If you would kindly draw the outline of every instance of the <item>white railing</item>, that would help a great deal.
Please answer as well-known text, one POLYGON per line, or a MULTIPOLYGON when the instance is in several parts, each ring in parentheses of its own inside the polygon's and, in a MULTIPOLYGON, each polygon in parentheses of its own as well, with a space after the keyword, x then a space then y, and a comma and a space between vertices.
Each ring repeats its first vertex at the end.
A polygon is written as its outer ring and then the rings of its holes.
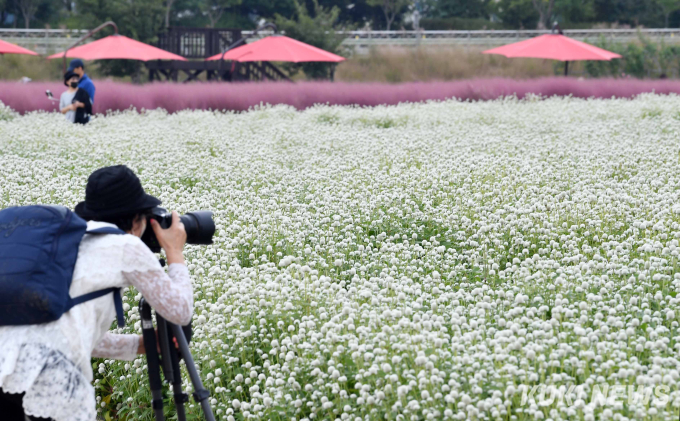
POLYGON ((11 28, 0 28, 0 36, 5 37, 5 36, 26 37, 30 38, 35 37, 64 37, 69 38, 74 36, 86 34, 89 30, 79 29, 33 29, 11 28))
POLYGON ((79 38, 88 32, 88 30, 74 29, 29 29, 7 28, 0 28, 0 39, 28 48, 41 54, 50 54, 64 50, 79 38))
MULTIPOLYGON (((345 31, 343 45, 359 50, 363 50, 375 46, 436 46, 441 45, 484 46, 496 46, 527 39, 551 32, 542 30, 484 30, 470 31, 454 30, 438 31, 432 30, 410 31, 345 31)), ((88 30, 48 29, 22 29, 0 28, 0 39, 20 45, 42 54, 46 54, 64 50, 76 39, 85 34, 88 30)), ((654 41, 680 42, 680 28, 662 29, 646 28, 644 29, 600 29, 564 30, 564 34, 575 39, 594 41, 603 37, 614 42, 630 42, 642 36, 654 41)), ((252 31, 242 31, 244 36, 252 35, 252 31)), ((262 31, 258 37, 272 32, 262 31)))
MULTIPOLYGON (((548 30, 432 30, 410 31, 361 31, 347 31, 343 33, 346 37, 343 44, 349 47, 364 48, 374 46, 404 46, 427 45, 478 45, 482 46, 501 45, 527 39, 552 32, 548 30)), ((671 42, 680 42, 680 28, 660 29, 649 29, 603 29, 563 30, 564 34, 575 39, 594 41, 603 37, 613 42, 627 42, 635 40, 642 36, 657 41, 661 39, 671 42)), ((244 36, 250 35, 252 31, 243 31, 244 36)), ((261 32, 261 36, 267 33, 261 32)))

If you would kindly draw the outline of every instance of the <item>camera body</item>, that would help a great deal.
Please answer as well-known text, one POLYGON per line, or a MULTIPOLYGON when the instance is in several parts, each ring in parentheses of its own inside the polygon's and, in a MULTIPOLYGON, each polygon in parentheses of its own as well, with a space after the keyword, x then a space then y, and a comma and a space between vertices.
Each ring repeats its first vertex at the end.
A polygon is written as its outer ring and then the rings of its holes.
MULTIPOLYGON (((187 236, 187 243, 197 245, 207 245, 212 244, 212 240, 215 230, 215 225, 212 218, 213 214, 211 211, 202 210, 190 212, 185 215, 180 216, 180 220, 184 225, 187 236)), ((161 207, 155 207, 150 212, 147 218, 147 227, 141 239, 149 248, 152 252, 156 253, 160 252, 161 248, 154 232, 150 225, 150 220, 153 219, 157 221, 162 229, 166 229, 170 227, 172 223, 172 213, 166 209, 161 207)))

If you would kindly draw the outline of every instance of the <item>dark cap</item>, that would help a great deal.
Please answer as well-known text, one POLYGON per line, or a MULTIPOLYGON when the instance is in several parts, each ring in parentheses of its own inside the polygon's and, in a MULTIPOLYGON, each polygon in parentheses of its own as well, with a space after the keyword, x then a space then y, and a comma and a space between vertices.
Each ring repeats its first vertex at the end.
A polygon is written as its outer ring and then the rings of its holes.
POLYGON ((70 62, 68 70, 71 71, 75 69, 75 68, 82 67, 84 70, 84 64, 82 60, 80 59, 74 59, 70 62))
POLYGON ((79 77, 77 74, 70 70, 64 74, 64 85, 68 86, 68 80, 75 76, 75 77, 79 77))
POLYGON ((146 194, 138 177, 127 167, 123 165, 100 168, 89 176, 86 188, 86 199, 75 207, 75 213, 86 220, 131 215, 160 205, 161 201, 153 196, 146 194))

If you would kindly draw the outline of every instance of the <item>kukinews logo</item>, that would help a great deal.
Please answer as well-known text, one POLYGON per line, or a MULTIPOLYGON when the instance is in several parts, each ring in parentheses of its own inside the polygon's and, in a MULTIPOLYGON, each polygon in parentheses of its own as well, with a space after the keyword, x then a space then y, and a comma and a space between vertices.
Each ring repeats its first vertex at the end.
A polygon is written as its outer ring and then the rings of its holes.
POLYGON ((650 404, 659 408, 668 405, 670 401, 670 387, 664 384, 655 386, 637 385, 610 385, 606 383, 601 384, 560 386, 548 385, 537 385, 531 386, 521 385, 517 388, 522 392, 520 406, 535 404, 541 407, 564 404, 577 407, 594 406, 612 406, 621 404, 646 406, 650 404))

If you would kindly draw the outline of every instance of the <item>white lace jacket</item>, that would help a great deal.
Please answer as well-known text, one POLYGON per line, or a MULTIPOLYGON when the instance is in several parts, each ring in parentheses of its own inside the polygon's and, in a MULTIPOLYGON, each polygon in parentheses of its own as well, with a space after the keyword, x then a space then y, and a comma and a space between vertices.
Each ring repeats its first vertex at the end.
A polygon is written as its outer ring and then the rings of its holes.
MULTIPOLYGON (((32 416, 50 418, 56 421, 94 421, 96 416, 94 393, 91 383, 92 379, 91 357, 131 360, 135 358, 139 343, 139 335, 117 335, 107 331, 115 319, 115 310, 112 294, 75 306, 57 321, 41 325, 0 327, 0 388, 7 393, 25 393, 23 404, 26 413, 32 416)), ((172 323, 184 325, 190 322, 193 310, 193 295, 188 270, 184 264, 171 264, 167 275, 153 253, 134 235, 86 235, 81 242, 70 291, 71 298, 102 288, 135 286, 152 307, 172 323)), ((113 225, 91 221, 87 229, 113 225)))

